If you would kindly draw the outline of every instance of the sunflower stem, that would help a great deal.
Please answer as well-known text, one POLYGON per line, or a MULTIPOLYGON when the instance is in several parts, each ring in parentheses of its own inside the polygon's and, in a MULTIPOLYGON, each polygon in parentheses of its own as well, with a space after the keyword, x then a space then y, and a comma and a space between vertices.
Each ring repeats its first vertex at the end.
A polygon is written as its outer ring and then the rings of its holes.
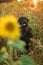
POLYGON ((13 56, 12 51, 13 53, 13 48, 9 48, 9 59, 10 65, 13 65, 13 56))

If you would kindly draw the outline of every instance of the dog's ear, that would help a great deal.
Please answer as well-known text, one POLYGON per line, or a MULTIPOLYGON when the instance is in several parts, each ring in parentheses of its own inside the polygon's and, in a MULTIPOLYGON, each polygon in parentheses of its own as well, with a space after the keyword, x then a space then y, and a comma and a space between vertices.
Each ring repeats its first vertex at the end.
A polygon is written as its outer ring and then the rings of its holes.
POLYGON ((23 21, 24 22, 28 23, 29 21, 27 17, 20 17, 18 20, 18 21, 21 25, 23 21))

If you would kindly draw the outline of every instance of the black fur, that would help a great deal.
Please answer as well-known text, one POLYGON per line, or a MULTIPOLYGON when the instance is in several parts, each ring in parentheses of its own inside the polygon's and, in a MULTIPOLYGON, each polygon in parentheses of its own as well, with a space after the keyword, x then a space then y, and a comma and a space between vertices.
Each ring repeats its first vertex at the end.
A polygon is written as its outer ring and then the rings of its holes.
POLYGON ((29 50, 29 46, 31 42, 30 38, 34 37, 33 36, 31 28, 28 26, 28 22, 29 22, 28 18, 24 17, 20 17, 18 21, 21 27, 21 35, 20 40, 23 40, 26 44, 26 49, 29 50))

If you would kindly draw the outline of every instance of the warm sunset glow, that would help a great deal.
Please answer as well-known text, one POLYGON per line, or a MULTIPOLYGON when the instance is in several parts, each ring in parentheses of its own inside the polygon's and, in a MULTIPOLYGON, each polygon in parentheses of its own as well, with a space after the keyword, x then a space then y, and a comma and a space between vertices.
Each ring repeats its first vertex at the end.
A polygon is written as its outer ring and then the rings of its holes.
POLYGON ((34 1, 34 5, 38 4, 37 3, 37 0, 32 0, 34 1))
POLYGON ((39 0, 42 1, 43 1, 43 0, 39 0))
POLYGON ((19 2, 23 0, 17 0, 19 2))

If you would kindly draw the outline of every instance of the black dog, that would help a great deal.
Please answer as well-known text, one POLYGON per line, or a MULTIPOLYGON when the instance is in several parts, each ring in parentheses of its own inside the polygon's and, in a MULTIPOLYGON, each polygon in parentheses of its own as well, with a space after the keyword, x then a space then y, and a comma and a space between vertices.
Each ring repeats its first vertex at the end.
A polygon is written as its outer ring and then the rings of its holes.
POLYGON ((21 27, 21 35, 20 39, 24 41, 26 44, 26 50, 30 51, 29 50, 29 49, 31 42, 30 38, 34 37, 33 36, 31 28, 28 26, 28 22, 29 22, 28 18, 24 17, 20 17, 18 21, 21 27))

